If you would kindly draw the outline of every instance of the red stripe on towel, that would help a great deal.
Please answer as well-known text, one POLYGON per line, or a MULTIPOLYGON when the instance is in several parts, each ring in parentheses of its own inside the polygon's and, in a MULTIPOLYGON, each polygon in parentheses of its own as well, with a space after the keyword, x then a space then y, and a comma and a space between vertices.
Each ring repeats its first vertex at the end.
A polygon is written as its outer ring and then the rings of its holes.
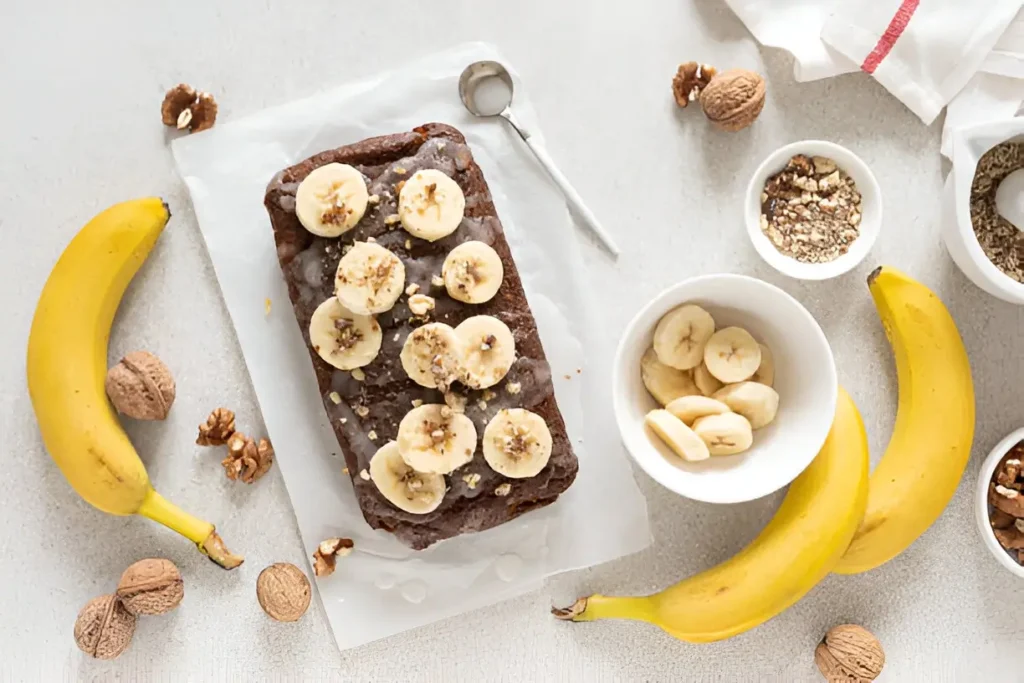
POLYGON ((873 73, 879 65, 889 53, 907 26, 919 4, 920 0, 902 0, 901 4, 885 31, 879 39, 877 44, 861 65, 861 69, 869 74, 873 73))

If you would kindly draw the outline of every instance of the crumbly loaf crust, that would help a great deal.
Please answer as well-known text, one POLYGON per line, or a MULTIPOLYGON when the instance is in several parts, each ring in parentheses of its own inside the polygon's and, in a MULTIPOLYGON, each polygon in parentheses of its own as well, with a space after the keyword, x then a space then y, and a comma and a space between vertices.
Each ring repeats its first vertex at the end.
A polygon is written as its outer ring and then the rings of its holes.
POLYGON ((572 484, 579 467, 554 396, 550 372, 538 332, 486 183, 461 132, 447 125, 432 123, 407 132, 372 138, 316 155, 277 174, 267 187, 264 201, 274 232, 278 256, 300 329, 307 344, 327 414, 340 445, 364 517, 372 527, 390 531, 405 544, 417 549, 459 534, 491 528, 531 510, 551 503, 572 484), (325 363, 309 345, 308 324, 314 308, 334 292, 333 276, 345 245, 372 238, 402 258, 406 265, 406 284, 415 283, 438 303, 430 318, 453 326, 472 315, 492 315, 504 321, 514 333, 518 358, 505 380, 490 390, 467 392, 466 412, 481 435, 488 420, 502 407, 525 407, 544 417, 553 437, 552 457, 542 472, 531 479, 506 479, 486 466, 479 443, 472 462, 449 475, 449 489, 441 505, 429 515, 413 515, 397 509, 380 494, 372 482, 360 476, 376 449, 396 437, 398 423, 415 401, 444 403, 440 392, 418 386, 406 376, 398 359, 405 337, 414 327, 404 294, 392 310, 377 317, 385 336, 379 357, 363 370, 366 378, 361 382, 325 363), (293 212, 296 186, 315 168, 333 162, 352 164, 368 178, 369 193, 379 195, 379 204, 371 205, 356 228, 335 239, 318 238, 304 229, 293 212), (466 218, 453 235, 433 243, 415 238, 385 219, 397 213, 395 185, 421 168, 439 168, 458 182, 466 197, 466 218), (459 304, 431 282, 448 252, 457 244, 473 239, 487 242, 496 250, 504 267, 504 281, 496 297, 483 305, 459 304), (507 495, 495 494, 507 484, 511 484, 507 495))

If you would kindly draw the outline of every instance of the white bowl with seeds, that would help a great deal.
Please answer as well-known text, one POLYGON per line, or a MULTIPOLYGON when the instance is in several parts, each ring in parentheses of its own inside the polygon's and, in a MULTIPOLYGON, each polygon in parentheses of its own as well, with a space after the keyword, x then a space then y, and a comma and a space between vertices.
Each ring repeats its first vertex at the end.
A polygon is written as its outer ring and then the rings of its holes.
POLYGON ((1024 117, 961 128, 953 134, 952 151, 953 167, 946 184, 943 208, 943 239, 951 256, 963 273, 979 287, 999 299, 1024 306, 1024 232, 1001 215, 1005 207, 999 193, 1003 182, 1024 167, 1024 117))
POLYGON ((744 214, 748 234, 759 255, 770 265, 783 274, 797 279, 822 280, 838 276, 856 267, 872 248, 880 230, 882 215, 881 191, 871 170, 858 156, 844 147, 827 141, 805 140, 781 147, 763 161, 751 179, 747 189, 744 214))

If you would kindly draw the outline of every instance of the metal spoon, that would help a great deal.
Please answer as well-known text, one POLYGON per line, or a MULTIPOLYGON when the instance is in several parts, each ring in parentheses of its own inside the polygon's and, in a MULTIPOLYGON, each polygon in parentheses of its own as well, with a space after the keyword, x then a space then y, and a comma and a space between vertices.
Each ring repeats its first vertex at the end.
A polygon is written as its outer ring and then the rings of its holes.
POLYGON ((492 61, 478 61, 466 67, 459 78, 459 94, 464 105, 472 115, 486 118, 499 116, 509 122, 561 190, 569 206, 612 255, 617 256, 622 253, 568 180, 557 167, 543 146, 533 140, 529 131, 523 128, 513 114, 511 106, 514 86, 511 76, 502 64, 492 61), (482 85, 488 98, 479 97, 482 85), (499 92, 494 85, 506 92, 499 92))

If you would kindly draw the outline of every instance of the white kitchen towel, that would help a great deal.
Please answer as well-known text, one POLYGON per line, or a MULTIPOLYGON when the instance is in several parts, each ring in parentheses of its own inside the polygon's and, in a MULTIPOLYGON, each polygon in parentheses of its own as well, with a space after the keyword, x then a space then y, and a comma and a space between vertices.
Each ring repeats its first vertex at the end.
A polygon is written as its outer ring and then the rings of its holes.
POLYGON ((978 70, 1024 79, 1024 22, 1018 14, 1024 0, 992 0, 973 2, 966 0, 836 0, 724 0, 762 45, 788 50, 795 58, 794 75, 797 81, 815 80, 858 70, 866 70, 924 120, 929 123, 978 70))
POLYGON ((1021 8, 1024 0, 995 0, 968 2, 963 0, 851 0, 842 0, 835 5, 821 32, 822 40, 869 73, 926 123, 931 123, 942 110, 976 73, 1021 8))

